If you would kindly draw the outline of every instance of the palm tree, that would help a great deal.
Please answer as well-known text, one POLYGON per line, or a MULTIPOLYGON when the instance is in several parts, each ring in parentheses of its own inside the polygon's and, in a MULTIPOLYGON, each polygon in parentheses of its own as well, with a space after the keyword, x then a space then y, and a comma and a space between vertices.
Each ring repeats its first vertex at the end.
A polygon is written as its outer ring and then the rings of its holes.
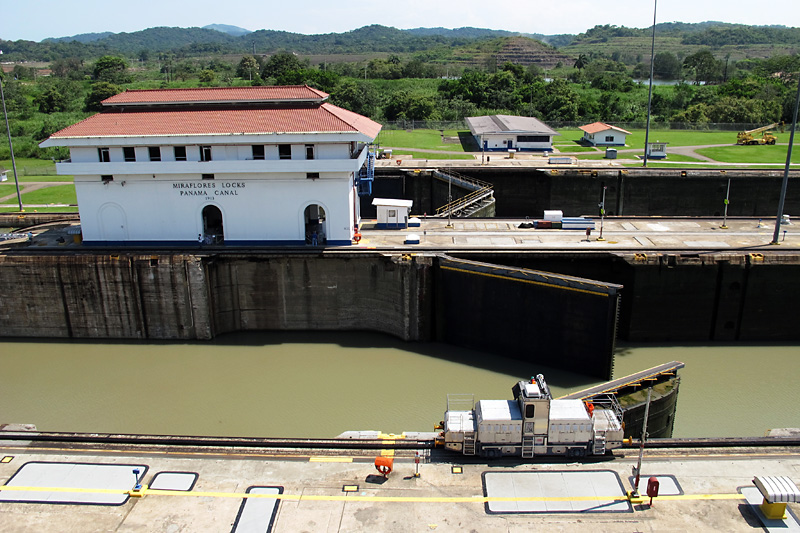
POLYGON ((573 66, 578 69, 582 69, 586 67, 588 63, 588 59, 586 55, 586 54, 581 53, 575 61, 573 66))

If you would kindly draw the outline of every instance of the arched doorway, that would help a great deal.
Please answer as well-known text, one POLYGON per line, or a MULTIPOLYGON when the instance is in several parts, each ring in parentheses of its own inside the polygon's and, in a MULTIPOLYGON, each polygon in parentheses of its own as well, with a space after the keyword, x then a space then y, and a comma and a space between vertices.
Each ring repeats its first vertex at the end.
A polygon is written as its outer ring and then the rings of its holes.
POLYGON ((224 238, 223 217, 220 209, 214 205, 207 205, 202 209, 203 231, 203 242, 207 244, 220 244, 224 242, 224 238))
POLYGON ((311 204, 305 208, 304 214, 305 232, 305 238, 306 244, 313 245, 323 245, 327 242, 326 221, 326 215, 323 207, 317 204, 311 204))

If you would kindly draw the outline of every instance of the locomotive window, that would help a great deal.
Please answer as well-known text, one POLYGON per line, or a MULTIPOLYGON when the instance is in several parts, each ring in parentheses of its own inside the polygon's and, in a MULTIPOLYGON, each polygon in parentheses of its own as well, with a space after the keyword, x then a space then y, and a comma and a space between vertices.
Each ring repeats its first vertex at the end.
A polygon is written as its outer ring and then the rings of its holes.
POLYGON ((535 406, 532 404, 528 404, 525 408, 525 417, 528 418, 533 418, 534 416, 535 410, 535 406))

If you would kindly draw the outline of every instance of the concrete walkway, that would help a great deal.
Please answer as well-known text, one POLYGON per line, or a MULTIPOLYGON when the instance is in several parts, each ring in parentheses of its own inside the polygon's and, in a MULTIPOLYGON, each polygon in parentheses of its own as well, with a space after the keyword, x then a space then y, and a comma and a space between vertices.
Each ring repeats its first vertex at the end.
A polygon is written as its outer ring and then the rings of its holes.
MULTIPOLYGON (((639 456, 636 450, 619 451, 597 462, 577 463, 555 458, 531 462, 500 460, 489 463, 439 451, 423 456, 418 478, 412 458, 396 457, 393 472, 385 479, 376 474, 372 456, 341 454, 331 449, 308 455, 262 449, 207 452, 202 450, 114 448, 73 450, 56 445, 42 450, 24 443, 0 440, 0 483, 7 484, 16 501, 0 501, 0 529, 5 532, 70 531, 226 532, 230 531, 315 532, 496 532, 553 531, 578 532, 685 531, 751 531, 762 528, 760 512, 743 494, 756 475, 784 475, 796 478, 800 468, 798 449, 737 449, 646 451, 642 477, 659 476, 664 489, 651 506, 641 501, 629 502, 625 493, 631 486, 631 470, 639 456), (180 474, 197 482, 169 490, 148 488, 156 477, 166 473, 180 474), (91 464, 126 470, 129 476, 126 488, 102 480, 91 464), (35 500, 41 493, 74 495, 71 506, 35 500), (142 490, 132 492, 137 481, 132 469, 140 470, 142 490), (88 502, 110 501, 121 498, 120 505, 92 505, 88 502), (37 466, 38 480, 24 474, 30 466, 37 466), (53 477, 64 471, 74 471, 71 476, 53 477), (76 468, 87 472, 83 478, 74 474, 76 468)), ((790 504, 785 527, 796 523, 797 504, 790 504)))

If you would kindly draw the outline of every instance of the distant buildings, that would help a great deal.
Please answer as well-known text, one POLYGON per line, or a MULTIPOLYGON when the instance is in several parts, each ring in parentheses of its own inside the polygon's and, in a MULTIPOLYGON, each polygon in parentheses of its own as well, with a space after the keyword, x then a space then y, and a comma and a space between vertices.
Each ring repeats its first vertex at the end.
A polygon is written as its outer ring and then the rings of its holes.
POLYGON ((601 122, 596 122, 591 124, 580 126, 580 128, 584 133, 583 140, 587 143, 596 146, 625 146, 627 137, 632 132, 601 122))
POLYGON ((504 115, 493 115, 489 116, 471 117, 466 118, 467 125, 479 146, 485 151, 505 151, 509 150, 526 151, 552 151, 552 145, 553 137, 560 134, 543 123, 536 118, 504 115))
POLYGON ((363 168, 371 163, 368 147, 382 127, 372 120, 326 102, 328 94, 306 86, 282 86, 147 90, 125 91, 102 102, 104 111, 54 134, 40 146, 69 146, 71 159, 56 166, 59 174, 74 175, 84 242, 94 244, 196 245, 202 243, 249 245, 350 244, 360 218, 358 190, 363 168))

